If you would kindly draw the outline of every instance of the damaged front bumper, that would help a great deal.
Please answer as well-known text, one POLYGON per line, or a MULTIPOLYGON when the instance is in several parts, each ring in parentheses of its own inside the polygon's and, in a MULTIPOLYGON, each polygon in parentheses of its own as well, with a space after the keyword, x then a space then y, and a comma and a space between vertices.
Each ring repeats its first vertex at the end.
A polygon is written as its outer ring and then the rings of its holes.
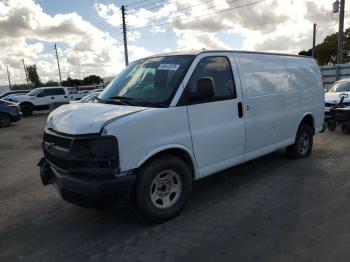
POLYGON ((135 175, 131 174, 124 175, 119 177, 110 175, 111 176, 91 175, 74 175, 60 171, 51 166, 45 158, 41 158, 38 164, 40 168, 40 175, 43 185, 53 184, 64 200, 80 206, 95 208, 98 208, 115 204, 128 199, 130 193, 135 179, 135 175))

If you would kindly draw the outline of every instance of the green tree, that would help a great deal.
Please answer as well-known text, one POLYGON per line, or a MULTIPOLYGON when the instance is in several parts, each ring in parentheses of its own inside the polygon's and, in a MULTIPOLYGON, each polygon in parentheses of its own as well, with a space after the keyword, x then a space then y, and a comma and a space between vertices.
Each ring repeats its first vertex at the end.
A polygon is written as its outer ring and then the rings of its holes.
MULTIPOLYGON (((321 65, 334 64, 336 63, 337 53, 338 33, 334 33, 330 35, 329 35, 325 38, 323 42, 315 46, 315 58, 317 62, 321 65)), ((349 28, 345 30, 344 39, 344 44, 343 53, 344 63, 350 62, 350 28, 349 28)), ((298 53, 300 55, 312 56, 312 50, 310 49, 306 51, 304 50, 298 53)))
POLYGON ((50 80, 49 79, 46 83, 42 84, 42 86, 47 87, 55 86, 59 86, 59 82, 54 81, 50 80))
POLYGON ((99 76, 95 75, 90 75, 86 77, 83 80, 83 85, 93 85, 97 84, 98 85, 101 83, 103 83, 103 79, 99 76))
POLYGON ((29 81, 32 83, 35 88, 41 86, 42 83, 41 82, 39 76, 37 72, 37 69, 35 64, 31 65, 26 66, 26 68, 28 76, 29 81))

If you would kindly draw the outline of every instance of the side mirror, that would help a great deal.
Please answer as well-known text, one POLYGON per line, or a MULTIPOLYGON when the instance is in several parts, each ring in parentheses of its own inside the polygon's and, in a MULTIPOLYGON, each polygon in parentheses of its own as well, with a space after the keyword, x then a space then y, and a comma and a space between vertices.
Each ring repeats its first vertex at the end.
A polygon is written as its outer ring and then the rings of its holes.
POLYGON ((214 86, 213 79, 210 77, 205 77, 198 80, 197 81, 197 92, 191 94, 191 99, 194 100, 206 99, 210 98, 214 96, 214 86))

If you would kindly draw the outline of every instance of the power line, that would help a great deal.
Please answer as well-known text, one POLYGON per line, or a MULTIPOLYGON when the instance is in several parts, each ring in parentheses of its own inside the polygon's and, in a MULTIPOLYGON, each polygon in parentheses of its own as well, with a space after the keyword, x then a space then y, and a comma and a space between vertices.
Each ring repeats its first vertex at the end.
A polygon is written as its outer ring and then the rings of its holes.
MULTIPOLYGON (((143 7, 152 6, 158 4, 162 2, 169 1, 167 0, 158 0, 158 1, 150 3, 136 7, 138 9, 145 8, 143 7)), ((125 5, 128 7, 132 6, 134 4, 128 4, 130 5, 125 5)), ((135 8, 132 10, 136 10, 135 8)), ((141 2, 140 0, 139 2, 141 2)))
MULTIPOLYGON (((177 13, 183 11, 190 9, 192 9, 194 7, 207 4, 214 1, 215 0, 208 0, 208 1, 193 5, 176 10, 177 13)), ((165 21, 169 19, 167 18, 164 18, 160 19, 148 20, 148 22, 154 22, 165 21)), ((239 0, 233 0, 226 3, 230 3, 238 1, 241 1, 239 0)), ((208 10, 214 7, 208 8, 210 7, 207 8, 203 10, 205 11, 206 9, 208 10)), ((179 14, 174 17, 176 17, 180 16, 180 14, 179 14)), ((152 16, 147 19, 154 17, 155 15, 152 16)), ((151 9, 146 9, 149 10, 153 10, 151 9)), ((215 7, 217 6, 213 6, 215 7)), ((172 18, 174 18, 173 16, 172 18)))
MULTIPOLYGON (((192 18, 183 20, 182 22, 186 22, 194 20, 194 19, 206 16, 208 16, 216 14, 230 11, 244 7, 254 5, 263 2, 268 1, 266 0, 261 0, 257 1, 245 4, 238 6, 233 7, 221 10, 208 14, 201 15, 193 17, 192 18)), ((152 27, 157 26, 165 25, 173 23, 173 21, 169 22, 167 22, 153 25, 147 26, 142 27, 131 30, 133 31, 144 30, 144 29, 152 27)), ((238 0, 234 0, 232 2, 236 1, 238 0)), ((176 17, 178 17, 177 15, 176 17)))

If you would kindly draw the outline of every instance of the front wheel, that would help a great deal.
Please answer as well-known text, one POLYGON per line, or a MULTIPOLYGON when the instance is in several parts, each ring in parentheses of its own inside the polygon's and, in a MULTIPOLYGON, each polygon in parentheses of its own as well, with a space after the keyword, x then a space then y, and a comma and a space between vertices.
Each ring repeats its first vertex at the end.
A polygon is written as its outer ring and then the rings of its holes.
POLYGON ((287 155, 292 158, 298 159, 306 157, 310 155, 312 151, 313 143, 313 131, 310 125, 304 124, 302 124, 298 129, 295 141, 293 145, 287 147, 287 155))
POLYGON ((192 187, 192 176, 189 168, 185 162, 178 157, 171 155, 165 155, 156 158, 139 170, 134 193, 134 197, 135 203, 142 216, 148 221, 157 223, 162 222, 174 217, 180 213, 184 207, 190 195, 192 187))

